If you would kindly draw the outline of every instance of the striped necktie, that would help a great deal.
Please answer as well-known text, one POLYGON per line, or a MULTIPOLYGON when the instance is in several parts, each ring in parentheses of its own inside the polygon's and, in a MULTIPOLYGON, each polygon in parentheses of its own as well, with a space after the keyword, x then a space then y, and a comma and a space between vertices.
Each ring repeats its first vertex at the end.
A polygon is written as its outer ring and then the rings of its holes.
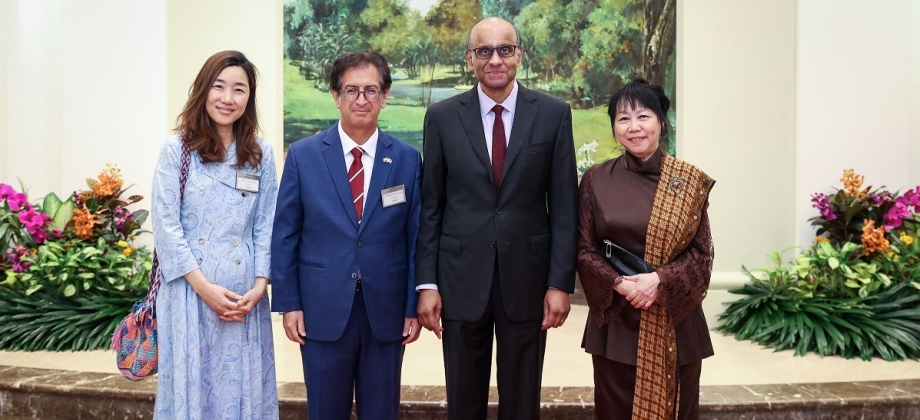
POLYGON ((355 209, 357 217, 357 221, 360 223, 362 218, 364 199, 364 170, 362 160, 363 151, 360 147, 356 147, 350 151, 354 158, 354 159, 349 169, 348 174, 351 191, 353 196, 355 209))

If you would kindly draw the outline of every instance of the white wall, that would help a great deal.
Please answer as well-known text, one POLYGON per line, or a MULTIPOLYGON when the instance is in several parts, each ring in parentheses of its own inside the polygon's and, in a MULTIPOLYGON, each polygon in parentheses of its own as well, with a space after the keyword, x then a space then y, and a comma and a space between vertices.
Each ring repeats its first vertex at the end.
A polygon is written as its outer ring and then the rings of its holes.
POLYGON ((910 5, 910 88, 911 115, 910 144, 908 152, 911 166, 908 182, 909 188, 920 184, 920 2, 912 1, 910 5))
POLYGON ((75 190, 86 188, 85 178, 95 178, 107 163, 117 164, 122 170, 126 184, 137 183, 129 192, 149 196, 155 153, 166 132, 164 124, 166 108, 166 0, 127 2, 117 0, 51 1, 10 0, 2 2, 2 41, 4 45, 0 59, 3 106, 0 110, 0 182, 17 184, 17 176, 30 188, 30 198, 38 198, 51 191, 65 196, 75 190))
POLYGON ((0 181, 18 187, 17 176, 38 195, 62 186, 62 179, 60 170, 61 156, 60 152, 61 136, 60 116, 61 78, 62 64, 60 58, 61 19, 62 7, 61 1, 36 2, 22 1, 2 2, 0 42, 4 44, 1 82, 3 91, 0 100, 3 104, 0 122, 0 152, 0 181))
POLYGON ((866 186, 886 186, 894 191, 909 187, 909 173, 920 170, 916 143, 911 147, 911 128, 920 129, 920 119, 912 109, 912 80, 917 78, 920 67, 913 65, 911 37, 912 2, 908 0, 887 0, 868 6, 864 0, 805 0, 798 3, 797 95, 796 212, 795 224, 798 230, 798 246, 810 246, 816 231, 806 220, 819 213, 811 207, 810 196, 816 192, 828 193, 841 186, 842 170, 851 168, 865 176, 866 186))
POLYGON ((726 291, 738 287, 747 280, 741 272, 742 265, 752 268, 766 266, 768 252, 794 244, 795 176, 795 157, 796 13, 795 0, 712 0, 678 3, 678 74, 677 89, 680 131, 679 157, 697 165, 717 181, 711 194, 709 211, 715 251, 714 272, 704 310, 711 325, 715 325, 715 316, 723 311, 723 302, 737 299, 726 291))
POLYGON ((168 94, 167 125, 174 128, 176 118, 181 111, 188 97, 188 90, 206 59, 216 52, 224 50, 239 50, 258 68, 260 75, 257 87, 257 102, 263 137, 270 142, 280 151, 283 142, 282 5, 281 0, 168 0, 168 19, 167 26, 168 48, 168 94))

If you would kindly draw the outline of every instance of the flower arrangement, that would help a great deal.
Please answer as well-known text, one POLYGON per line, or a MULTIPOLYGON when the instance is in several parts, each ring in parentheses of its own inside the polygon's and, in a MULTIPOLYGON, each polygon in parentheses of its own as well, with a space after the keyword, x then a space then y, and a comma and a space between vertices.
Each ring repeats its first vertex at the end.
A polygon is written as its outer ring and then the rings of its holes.
POLYGON ((582 175, 596 163, 593 156, 598 149, 599 145, 598 140, 596 139, 585 143, 575 152, 579 158, 577 161, 577 170, 580 177, 582 175), (584 158, 580 158, 582 154, 584 154, 584 158))
POLYGON ((65 202, 52 192, 39 203, 30 203, 24 187, 21 192, 6 184, 0 184, 0 349, 24 350, 65 349, 75 350, 104 348, 119 320, 129 311, 134 302, 145 294, 151 265, 150 252, 133 244, 148 214, 146 210, 130 211, 128 206, 143 199, 138 195, 122 198, 126 190, 120 170, 109 164, 96 178, 87 180, 88 190, 74 192, 65 202), (49 328, 36 329, 36 324, 49 328))
POLYGON ((812 195, 812 203, 820 214, 809 221, 818 228, 814 245, 799 254, 788 264, 783 263, 782 253, 773 253, 774 267, 751 272, 745 269, 751 281, 740 289, 729 292, 745 296, 732 303, 720 317, 724 322, 718 329, 742 339, 747 339, 778 349, 794 348, 797 355, 812 351, 825 355, 838 354, 847 358, 858 356, 867 360, 877 356, 890 360, 920 357, 920 302, 920 186, 901 194, 880 188, 864 187, 864 177, 846 169, 841 179, 842 187, 830 195, 819 193, 812 195))

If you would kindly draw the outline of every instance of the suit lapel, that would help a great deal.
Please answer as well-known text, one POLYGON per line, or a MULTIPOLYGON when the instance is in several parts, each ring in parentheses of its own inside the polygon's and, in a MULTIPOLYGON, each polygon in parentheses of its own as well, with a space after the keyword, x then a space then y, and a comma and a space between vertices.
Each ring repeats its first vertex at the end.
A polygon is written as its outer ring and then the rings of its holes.
POLYGON ((373 170, 365 203, 361 226, 359 232, 366 226, 381 198, 379 193, 387 184, 391 170, 394 164, 399 164, 400 162, 395 161, 391 149, 392 141, 390 137, 380 130, 374 161, 373 170))
POLYGON ((344 208, 354 226, 358 228, 357 217, 354 206, 354 201, 348 181, 348 175, 345 163, 341 140, 338 134, 338 125, 336 124, 332 129, 325 131, 326 135, 323 141, 326 146, 323 151, 324 158, 331 176, 332 182, 342 202, 344 208))
POLYGON ((467 136, 476 155, 484 166, 493 182, 494 180, 492 175, 491 164, 486 143, 485 133, 484 132, 477 89, 475 86, 471 91, 467 92, 460 100, 461 106, 458 112, 461 122, 466 132, 467 136))
POLYGON ((502 173, 502 180, 507 179, 507 175, 531 134, 532 129, 538 113, 538 108, 532 103, 537 97, 532 92, 519 85, 519 89, 516 109, 505 161, 502 173))

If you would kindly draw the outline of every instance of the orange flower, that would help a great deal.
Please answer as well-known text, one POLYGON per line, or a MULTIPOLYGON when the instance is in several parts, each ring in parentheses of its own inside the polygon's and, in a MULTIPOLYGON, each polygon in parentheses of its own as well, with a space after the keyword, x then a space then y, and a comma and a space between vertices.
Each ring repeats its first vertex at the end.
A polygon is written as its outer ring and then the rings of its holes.
POLYGON ((93 237, 93 227, 99 223, 95 215, 84 208, 76 208, 73 213, 74 229, 77 236, 82 239, 87 239, 93 237))
POLYGON ((890 247, 890 243, 885 237, 885 232, 884 227, 875 228, 875 222, 864 218, 864 225, 862 229, 861 241, 865 249, 865 254, 870 254, 876 252, 886 252, 890 247))
POLYGON ((828 241, 830 240, 825 237, 815 236, 814 238, 814 242, 817 243, 826 242, 830 242, 828 241))
POLYGON ((120 169, 108 163, 105 168, 98 177, 99 181, 91 185, 93 193, 98 196, 106 196, 116 194, 123 184, 123 181, 120 169))
POLYGON ((135 248, 136 247, 131 246, 131 247, 124 248, 122 252, 125 257, 130 257, 130 255, 134 252, 135 248))
POLYGON ((856 175, 852 169, 848 169, 844 171, 843 177, 839 180, 843 183, 845 192, 848 196, 855 197, 864 198, 869 189, 870 188, 861 189, 864 181, 864 176, 860 175, 856 175))

